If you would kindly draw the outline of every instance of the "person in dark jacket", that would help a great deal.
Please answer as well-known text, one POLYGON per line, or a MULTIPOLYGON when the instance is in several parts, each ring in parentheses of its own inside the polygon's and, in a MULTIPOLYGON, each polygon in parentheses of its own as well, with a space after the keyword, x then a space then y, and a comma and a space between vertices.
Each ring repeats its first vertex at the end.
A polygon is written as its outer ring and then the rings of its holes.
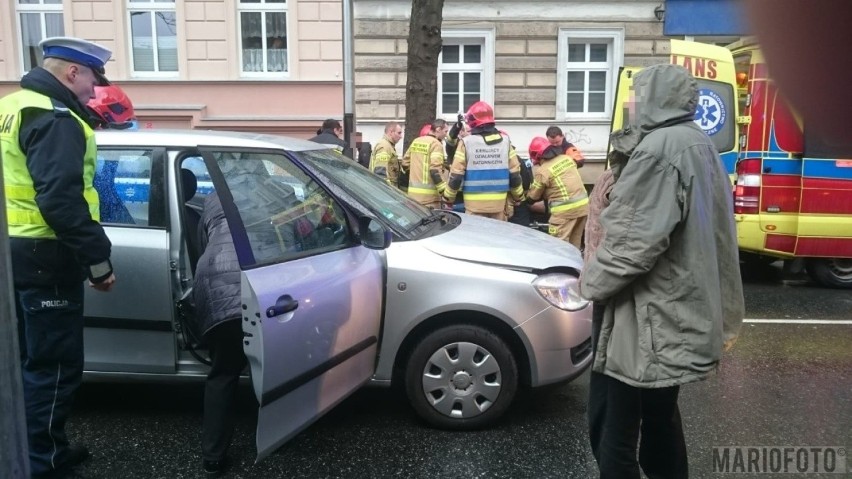
POLYGON ((205 384, 204 413, 202 428, 202 459, 205 472, 216 473, 224 469, 226 453, 231 441, 235 425, 231 409, 235 400, 240 374, 245 368, 247 360, 243 350, 242 337, 240 291, 240 269, 234 245, 221 203, 214 191, 206 198, 198 232, 200 248, 202 252, 197 265, 193 295, 196 313, 193 328, 208 346, 211 365, 205 384))
POLYGON ((308 140, 318 143, 323 144, 335 149, 339 152, 352 159, 352 152, 351 148, 347 148, 345 141, 341 137, 343 134, 343 129, 339 121, 334 119, 328 119, 323 122, 321 129, 317 130, 317 135, 308 140))
POLYGON ((83 281, 87 278, 90 286, 99 291, 109 292, 116 281, 110 260, 111 243, 99 222, 99 199, 93 184, 97 156, 92 119, 85 105, 94 95, 94 86, 109 83, 103 75, 104 65, 111 55, 110 49, 76 38, 57 37, 42 40, 44 63, 21 78, 21 90, 0 99, 0 146, 2 153, 7 216, 29 447, 30 469, 33 477, 61 477, 89 456, 84 446, 71 446, 65 433, 65 423, 70 412, 74 394, 81 383, 83 367, 83 281))
POLYGON ((639 129, 638 137, 613 138, 615 148, 630 152, 616 143, 635 144, 608 197, 609 203, 599 215, 601 239, 590 255, 581 276, 581 296, 603 305, 602 316, 598 314, 592 372, 597 373, 590 382, 590 433, 592 450, 603 478, 640 479, 640 466, 646 476, 656 478, 684 478, 688 476, 687 451, 678 404, 679 386, 708 378, 717 368, 724 352, 734 345, 745 313, 730 181, 715 145, 693 120, 699 96, 697 82, 687 70, 679 65, 663 64, 645 68, 633 77, 636 100, 628 101, 632 129, 639 129))

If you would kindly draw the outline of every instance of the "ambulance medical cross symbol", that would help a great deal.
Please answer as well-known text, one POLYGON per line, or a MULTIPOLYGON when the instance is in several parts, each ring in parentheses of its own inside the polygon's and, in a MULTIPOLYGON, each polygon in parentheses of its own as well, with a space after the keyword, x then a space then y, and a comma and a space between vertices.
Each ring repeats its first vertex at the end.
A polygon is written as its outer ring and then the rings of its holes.
POLYGON ((714 135, 723 128, 726 118, 726 112, 725 105, 720 96, 711 90, 707 89, 699 89, 699 98, 695 113, 694 120, 708 135, 714 135))

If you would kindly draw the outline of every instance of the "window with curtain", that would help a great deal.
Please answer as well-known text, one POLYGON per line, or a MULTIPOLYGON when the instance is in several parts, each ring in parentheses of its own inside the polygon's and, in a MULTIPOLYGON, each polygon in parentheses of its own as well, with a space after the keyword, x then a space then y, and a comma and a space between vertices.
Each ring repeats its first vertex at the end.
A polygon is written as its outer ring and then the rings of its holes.
POLYGON ((617 68, 621 63, 623 36, 622 32, 597 31, 577 32, 562 30, 559 36, 559 68, 558 79, 559 88, 558 109, 565 117, 605 117, 611 113, 617 68))
POLYGON ((271 73, 285 73, 289 71, 288 62, 287 11, 286 0, 239 0, 238 4, 240 32, 241 70, 245 76, 265 76, 271 73))
POLYGON ((130 36, 132 64, 134 73, 172 73, 178 71, 176 20, 175 7, 175 0, 128 0, 128 11, 130 23, 130 36))
POLYGON ((439 80, 438 90, 439 94, 439 105, 438 112, 439 116, 454 116, 459 112, 464 112, 474 103, 483 99, 484 63, 485 38, 454 38, 444 40, 438 64, 439 80))
POLYGON ((64 35, 62 0, 17 0, 16 6, 18 20, 20 24, 22 59, 22 69, 24 74, 42 63, 42 53, 39 42, 45 38, 64 35))

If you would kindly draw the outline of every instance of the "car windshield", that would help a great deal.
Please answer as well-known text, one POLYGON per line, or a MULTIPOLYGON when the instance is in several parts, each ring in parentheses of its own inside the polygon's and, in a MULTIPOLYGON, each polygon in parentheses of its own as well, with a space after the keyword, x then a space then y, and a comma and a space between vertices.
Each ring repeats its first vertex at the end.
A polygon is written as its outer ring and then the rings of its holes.
POLYGON ((347 190, 369 209, 377 215, 382 216, 393 227, 406 231, 410 231, 423 223, 423 220, 431 216, 430 210, 422 206, 399 190, 390 186, 382 179, 350 160, 331 150, 312 150, 291 153, 302 162, 320 171, 327 176, 336 184, 347 190))

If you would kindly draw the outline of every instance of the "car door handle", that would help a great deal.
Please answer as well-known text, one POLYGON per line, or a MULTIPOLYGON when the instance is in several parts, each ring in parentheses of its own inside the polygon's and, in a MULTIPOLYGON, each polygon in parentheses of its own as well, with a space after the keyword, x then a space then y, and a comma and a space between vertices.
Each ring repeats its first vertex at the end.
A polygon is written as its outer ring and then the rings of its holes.
POLYGON ((268 308, 266 312, 267 317, 270 318, 293 311, 298 308, 299 303, 297 299, 293 299, 290 295, 286 294, 278 298, 275 305, 268 308))

